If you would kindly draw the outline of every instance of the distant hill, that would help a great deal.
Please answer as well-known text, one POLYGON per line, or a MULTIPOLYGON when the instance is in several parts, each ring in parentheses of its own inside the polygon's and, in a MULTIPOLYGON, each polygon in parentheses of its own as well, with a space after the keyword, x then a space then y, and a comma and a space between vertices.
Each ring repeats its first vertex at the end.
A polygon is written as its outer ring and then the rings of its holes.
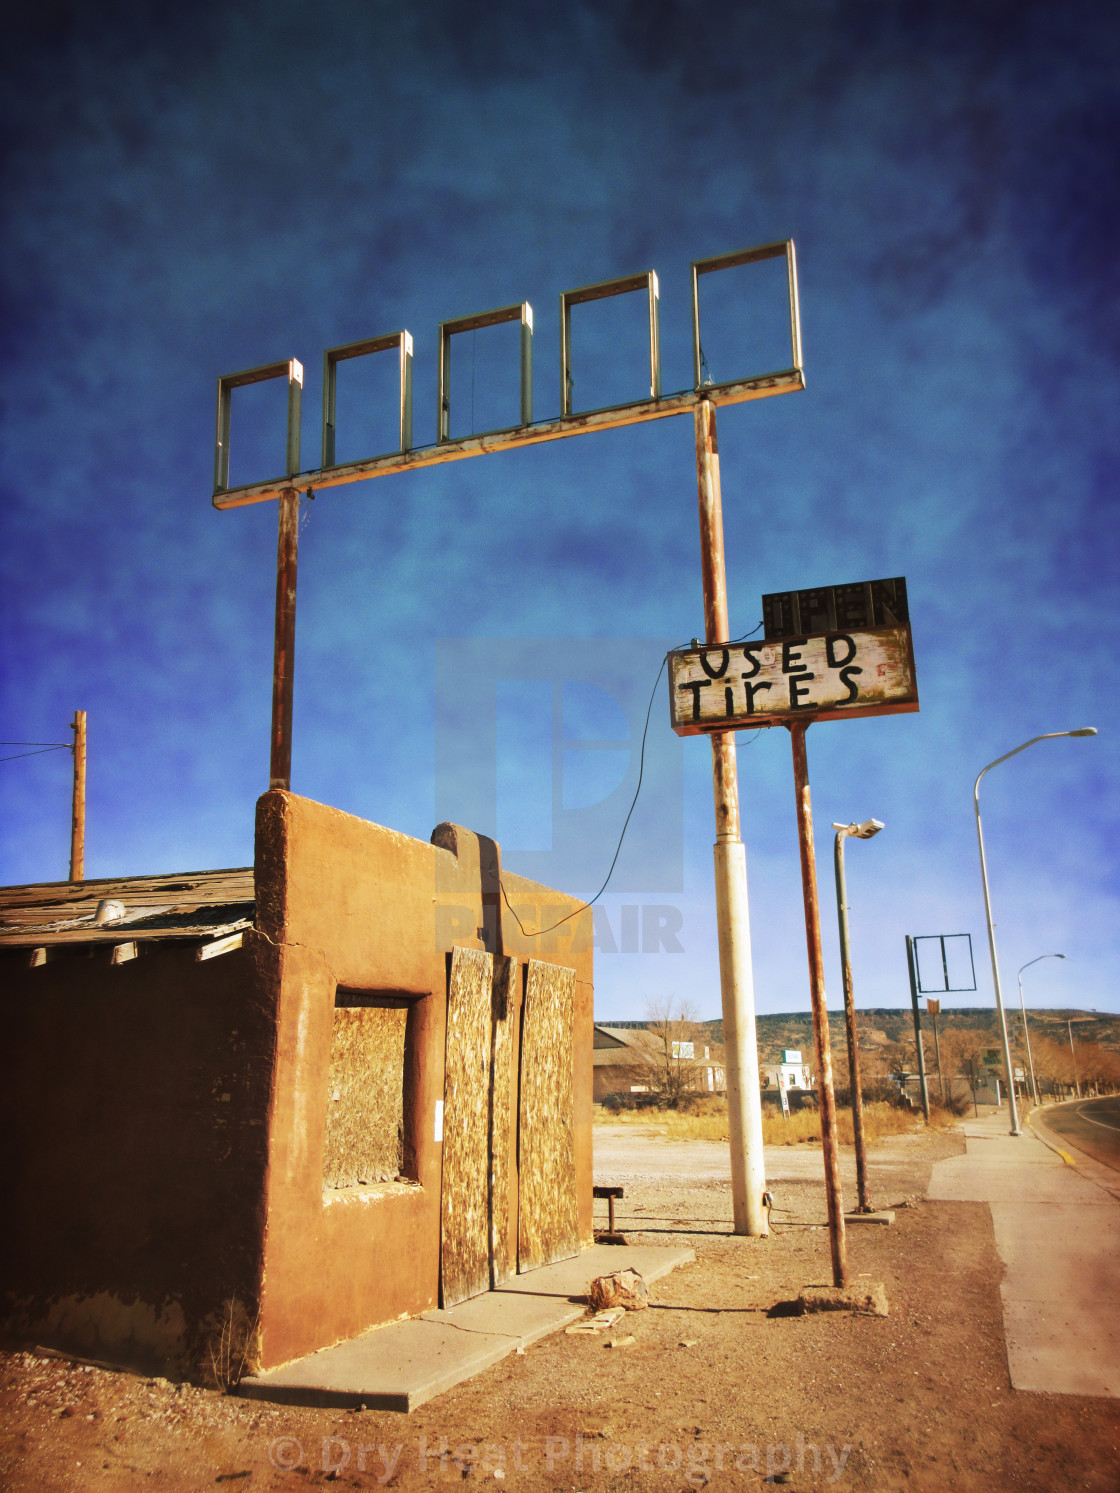
MULTIPOLYGON (((1072 1022, 1075 1042, 1095 1043, 1120 1053, 1120 1016, 1073 1009, 1027 1009, 1031 1036, 1049 1037, 1058 1042, 1068 1042, 1068 1022, 1072 1022)), ((760 1063, 778 1062, 782 1048, 801 1049, 812 1063, 814 1047, 812 1016, 809 1011, 778 1014, 760 1014, 756 1018, 760 1063)), ((857 1023, 862 1047, 869 1045, 913 1044, 913 1011, 908 1008, 866 1008, 857 1010, 857 1023)), ((944 1009, 938 1019, 940 1031, 965 1028, 992 1032, 992 1045, 999 1043, 995 1006, 944 1009)), ((845 1025, 842 1011, 829 1010, 830 1039, 834 1045, 845 1041, 845 1025)), ((723 1042, 723 1020, 715 1019, 697 1024, 709 1032, 711 1042, 723 1042)), ((1017 1031, 1021 1019, 1017 1009, 1005 1006, 1010 1031, 1017 1031)), ((932 1033, 932 1018, 922 1012, 923 1032, 932 1033)))

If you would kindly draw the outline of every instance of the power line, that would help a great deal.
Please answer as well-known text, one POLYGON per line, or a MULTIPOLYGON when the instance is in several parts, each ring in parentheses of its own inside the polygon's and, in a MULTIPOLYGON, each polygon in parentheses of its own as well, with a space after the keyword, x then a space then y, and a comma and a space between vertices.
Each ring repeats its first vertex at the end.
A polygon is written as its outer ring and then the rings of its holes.
MULTIPOLYGON (((688 645, 680 644, 662 657, 648 704, 641 744, 638 782, 606 877, 598 892, 588 901, 550 927, 533 932, 526 930, 509 901, 504 882, 500 880, 501 893, 506 905, 522 933, 527 937, 538 937, 554 930, 592 906, 604 893, 612 875, 641 789, 644 771, 644 755, 652 709, 661 677, 670 654, 688 645)), ((752 631, 730 642, 729 646, 753 635, 763 625, 761 621, 752 631)))
MULTIPOLYGON (((42 747, 38 750, 18 753, 6 757, 0 758, 0 762, 5 762, 37 755, 42 755, 57 750, 72 750, 72 743, 54 744, 42 747)), ((0 743, 0 745, 21 745, 24 743, 0 743)))

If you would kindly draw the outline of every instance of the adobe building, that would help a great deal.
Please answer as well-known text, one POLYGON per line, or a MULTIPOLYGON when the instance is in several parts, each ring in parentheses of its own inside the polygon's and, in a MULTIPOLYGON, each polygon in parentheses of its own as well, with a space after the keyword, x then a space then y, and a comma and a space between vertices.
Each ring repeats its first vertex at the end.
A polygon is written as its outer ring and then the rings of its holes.
POLYGON ((162 1374, 223 1381, 244 1370, 266 1370, 379 1325, 482 1293, 518 1272, 573 1255, 592 1242, 592 960, 590 920, 578 901, 501 870, 498 845, 453 825, 439 825, 428 844, 291 794, 273 790, 259 799, 252 870, 0 889, 0 988, 5 1036, 0 1094, 5 1139, 2 1179, 10 1217, 0 1248, 8 1336, 162 1374), (550 933, 532 935, 568 911, 572 917, 550 933))

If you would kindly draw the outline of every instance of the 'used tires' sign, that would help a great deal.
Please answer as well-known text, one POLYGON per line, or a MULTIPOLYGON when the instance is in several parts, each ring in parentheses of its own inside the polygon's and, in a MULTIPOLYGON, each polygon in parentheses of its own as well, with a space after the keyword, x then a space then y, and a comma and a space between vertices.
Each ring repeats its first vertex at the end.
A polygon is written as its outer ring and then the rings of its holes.
POLYGON ((818 721, 917 711, 919 707, 910 630, 906 625, 826 632, 695 648, 669 654, 672 729, 679 735, 786 724, 795 719, 818 721))

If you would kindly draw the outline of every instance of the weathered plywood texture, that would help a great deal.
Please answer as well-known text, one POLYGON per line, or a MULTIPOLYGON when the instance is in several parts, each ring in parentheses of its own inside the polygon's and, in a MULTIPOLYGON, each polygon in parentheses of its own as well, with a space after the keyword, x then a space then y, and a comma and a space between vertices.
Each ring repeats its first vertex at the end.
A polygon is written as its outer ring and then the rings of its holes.
POLYGON ((490 1286, 494 1288, 510 1278, 509 1242, 511 1175, 510 1161, 512 1118, 512 1024, 515 1007, 515 992, 519 966, 515 958, 497 959, 493 988, 490 1129, 490 1286))
POLYGON ((490 1103, 491 1017, 493 994, 493 956, 488 952, 457 947, 453 950, 448 995, 443 1134, 441 1226, 441 1303, 446 1308, 490 1289, 489 1194, 488 1152, 490 1103))
POLYGON ((519 1141, 519 1273, 575 1255, 579 1250, 573 1127, 573 1003, 576 973, 570 969, 530 959, 522 1014, 519 1141))
POLYGON ((391 1181, 399 1176, 402 1160, 404 1050, 407 1009, 372 1006, 335 1008, 327 1096, 327 1117, 322 1186, 334 1189, 391 1181))

